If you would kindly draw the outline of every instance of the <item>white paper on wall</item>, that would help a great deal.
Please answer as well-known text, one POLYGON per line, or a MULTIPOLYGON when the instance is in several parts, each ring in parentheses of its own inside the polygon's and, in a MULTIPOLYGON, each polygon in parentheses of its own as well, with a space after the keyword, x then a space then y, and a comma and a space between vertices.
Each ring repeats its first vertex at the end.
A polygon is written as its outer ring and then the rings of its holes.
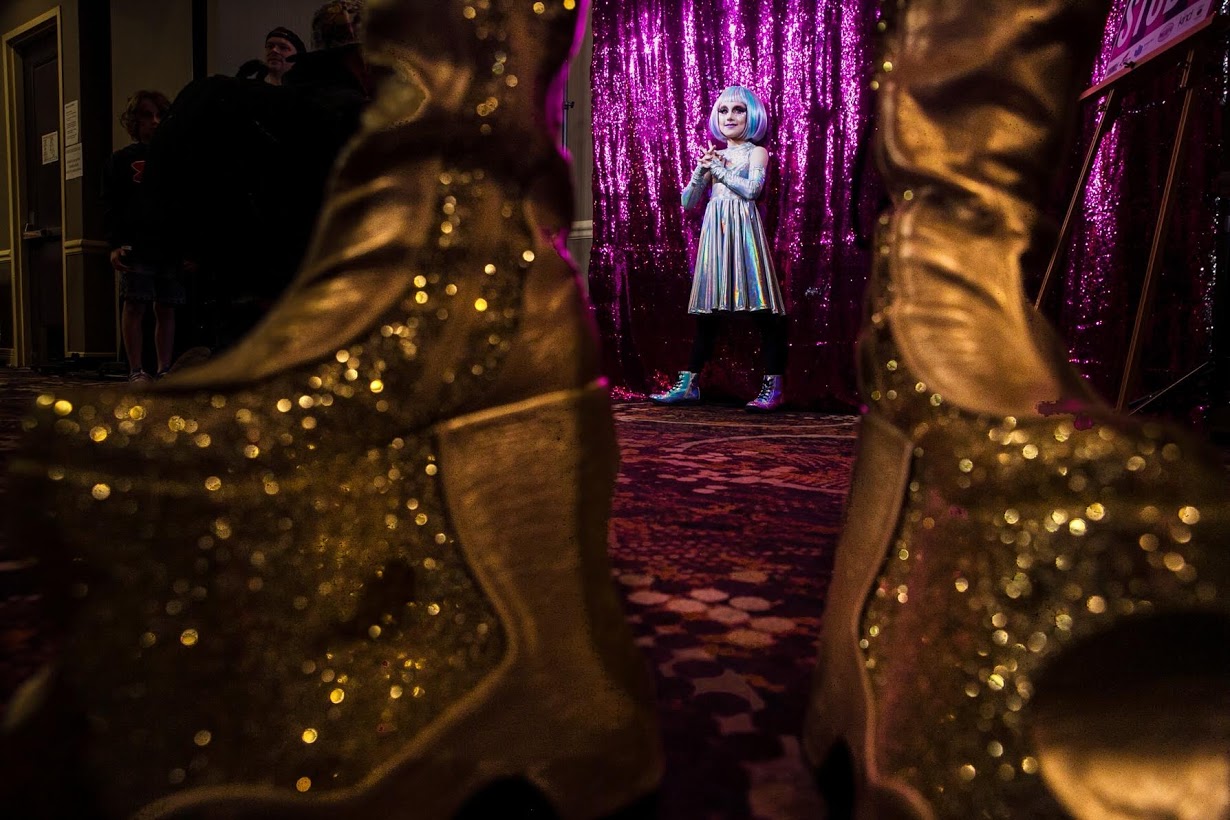
POLYGON ((64 109, 64 141, 66 148, 78 144, 79 140, 79 100, 74 100, 65 104, 64 109))
POLYGON ((64 170, 66 180, 80 178, 84 175, 83 166, 83 158, 82 145, 79 143, 66 147, 64 170))
POLYGON ((52 132, 41 137, 42 159, 42 165, 53 164, 59 160, 59 132, 52 132))

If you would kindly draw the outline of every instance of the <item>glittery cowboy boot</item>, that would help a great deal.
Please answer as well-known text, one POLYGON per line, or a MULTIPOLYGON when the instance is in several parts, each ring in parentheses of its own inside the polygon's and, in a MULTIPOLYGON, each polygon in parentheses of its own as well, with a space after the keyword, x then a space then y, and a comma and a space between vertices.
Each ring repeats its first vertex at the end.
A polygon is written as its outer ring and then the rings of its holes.
POLYGON ((1221 817, 1228 811, 1228 677, 1230 497, 1224 474, 1201 446, 1175 431, 1114 416, 1090 396, 1022 295, 1021 259, 1042 239, 1037 210, 1107 10, 1101 2, 906 0, 892 22, 880 80, 880 159, 894 204, 882 221, 858 363, 867 402, 850 499, 824 618, 816 677, 804 732, 805 750, 827 779, 848 760, 853 788, 848 811, 859 817, 1221 817))
POLYGON ((13 497, 26 511, 15 536, 43 544, 63 636, 56 664, 26 686, 6 712, 4 794, 31 817, 444 818, 506 783, 529 784, 561 818, 601 817, 654 790, 662 769, 648 672, 630 637, 609 573, 604 545, 618 452, 593 328, 563 241, 572 216, 567 167, 555 145, 563 73, 586 3, 437 0, 369 1, 366 52, 385 74, 361 130, 341 158, 306 263, 291 290, 247 339, 225 356, 136 392, 121 388, 40 396, 15 465, 13 497))

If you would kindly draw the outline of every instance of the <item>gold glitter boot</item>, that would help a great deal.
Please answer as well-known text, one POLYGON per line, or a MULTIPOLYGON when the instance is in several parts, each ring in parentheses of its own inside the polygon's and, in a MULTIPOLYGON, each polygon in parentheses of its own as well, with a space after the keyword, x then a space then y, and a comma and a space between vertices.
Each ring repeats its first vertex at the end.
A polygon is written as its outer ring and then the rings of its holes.
POLYGON ((848 752, 854 787, 851 814, 876 818, 1225 817, 1230 810, 1230 604, 1227 600, 1230 496, 1224 474, 1203 448, 1175 431, 1114 416, 1090 396, 1022 295, 1021 259, 1044 244, 1036 206, 1059 157, 1060 143, 1108 8, 1102 2, 907 0, 894 15, 880 81, 880 158, 895 206, 882 222, 860 352, 860 375, 867 404, 848 510, 825 615, 816 678, 803 738, 808 755, 827 775, 848 752))
POLYGON ((444 818, 495 782, 528 782, 565 818, 601 817, 655 789, 662 767, 647 667, 631 641, 605 559, 606 527, 618 453, 593 330, 575 272, 562 253, 572 205, 566 165, 555 144, 562 70, 585 10, 584 2, 369 0, 366 30, 370 58, 387 72, 360 132, 340 162, 306 264, 292 290, 232 353, 137 393, 124 388, 41 396, 15 463, 13 509, 27 510, 16 536, 44 544, 53 604, 64 612, 62 646, 55 666, 25 687, 6 714, 4 799, 34 817, 444 818))

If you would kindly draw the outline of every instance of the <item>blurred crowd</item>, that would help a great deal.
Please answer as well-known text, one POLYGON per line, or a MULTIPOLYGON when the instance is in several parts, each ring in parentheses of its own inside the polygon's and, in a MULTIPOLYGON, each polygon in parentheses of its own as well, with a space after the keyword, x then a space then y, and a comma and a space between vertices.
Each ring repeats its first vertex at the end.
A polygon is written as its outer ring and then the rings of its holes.
POLYGON ((372 94, 372 79, 359 45, 363 16, 363 0, 337 0, 319 7, 312 20, 311 50, 295 32, 283 25, 267 32, 263 60, 248 61, 232 76, 217 75, 191 82, 171 100, 159 90, 136 90, 119 118, 134 142, 111 155, 103 174, 102 191, 110 259, 120 281, 121 334, 131 382, 148 381, 160 377, 182 362, 211 355, 233 344, 255 324, 291 280, 305 252, 335 158, 358 126, 360 113, 372 94))

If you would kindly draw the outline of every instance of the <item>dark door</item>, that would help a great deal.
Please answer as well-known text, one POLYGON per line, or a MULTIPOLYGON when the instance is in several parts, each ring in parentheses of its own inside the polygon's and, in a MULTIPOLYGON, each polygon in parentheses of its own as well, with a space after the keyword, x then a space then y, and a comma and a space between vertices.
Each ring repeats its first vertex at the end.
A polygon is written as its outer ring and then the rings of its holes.
POLYGON ((21 43, 17 49, 22 68, 23 102, 22 106, 24 211, 21 258, 26 282, 25 314, 29 323, 31 347, 28 358, 31 365, 47 364, 64 358, 64 298, 61 211, 61 164, 60 105, 57 34, 54 25, 21 43))

